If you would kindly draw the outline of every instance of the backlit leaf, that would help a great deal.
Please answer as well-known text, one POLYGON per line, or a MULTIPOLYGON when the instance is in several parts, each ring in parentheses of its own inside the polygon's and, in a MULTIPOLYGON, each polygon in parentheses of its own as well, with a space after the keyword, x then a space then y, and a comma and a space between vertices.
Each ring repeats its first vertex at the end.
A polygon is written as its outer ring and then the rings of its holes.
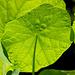
POLYGON ((71 44, 70 40, 70 36, 71 22, 70 17, 66 10, 61 9, 48 4, 44 4, 31 11, 27 13, 23 16, 15 20, 10 22, 6 25, 5 32, 5 33, 2 39, 2 43, 6 50, 8 54, 8 56, 13 65, 14 70, 15 69, 19 68, 21 72, 32 72, 33 60, 35 44, 36 44, 35 59, 35 71, 38 71, 40 68, 48 66, 52 64, 59 59, 59 58, 63 53, 64 52, 68 49, 71 44), (36 43, 36 39, 37 37, 37 41, 36 43))

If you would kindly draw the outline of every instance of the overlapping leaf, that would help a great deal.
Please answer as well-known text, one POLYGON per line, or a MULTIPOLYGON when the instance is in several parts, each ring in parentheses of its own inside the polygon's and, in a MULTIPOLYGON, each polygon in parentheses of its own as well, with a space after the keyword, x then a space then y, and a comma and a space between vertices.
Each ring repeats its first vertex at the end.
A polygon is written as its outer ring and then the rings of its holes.
POLYGON ((43 70, 43 71, 38 74, 40 75, 69 75, 65 72, 63 72, 59 70, 51 69, 46 69, 48 70, 43 70))
POLYGON ((48 70, 43 70, 43 71, 38 74, 40 75, 75 75, 75 70, 71 71, 65 71, 52 69, 46 69, 48 70))
POLYGON ((19 68, 21 72, 32 72, 33 56, 36 36, 37 38, 36 48, 35 59, 35 71, 38 71, 40 68, 45 67, 54 63, 62 54, 62 53, 68 49, 71 43, 70 40, 70 33, 71 23, 69 14, 65 10, 58 8, 51 6, 53 5, 46 4, 44 4, 31 11, 27 13, 23 16, 7 24, 5 30, 5 34, 2 39, 2 42, 4 46, 7 51, 9 58, 12 63, 13 65, 14 63, 13 68, 15 69, 19 68))
POLYGON ((74 41, 75 44, 75 12, 74 14, 74 19, 73 24, 71 28, 71 40, 74 41))

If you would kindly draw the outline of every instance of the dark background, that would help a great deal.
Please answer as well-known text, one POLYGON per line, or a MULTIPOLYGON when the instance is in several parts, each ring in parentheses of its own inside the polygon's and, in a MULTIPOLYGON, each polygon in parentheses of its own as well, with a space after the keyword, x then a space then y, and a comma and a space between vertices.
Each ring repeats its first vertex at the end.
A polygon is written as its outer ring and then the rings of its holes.
MULTIPOLYGON (((42 71, 45 69, 52 69, 65 70, 75 70, 75 44, 73 42, 69 49, 65 52, 63 54, 55 63, 45 68, 40 69, 39 71, 34 74, 37 75, 42 71)), ((71 26, 73 23, 74 18, 75 6, 75 0, 64 0, 66 4, 66 8, 71 17, 71 26)), ((20 73, 20 75, 32 75, 32 73, 20 73)))

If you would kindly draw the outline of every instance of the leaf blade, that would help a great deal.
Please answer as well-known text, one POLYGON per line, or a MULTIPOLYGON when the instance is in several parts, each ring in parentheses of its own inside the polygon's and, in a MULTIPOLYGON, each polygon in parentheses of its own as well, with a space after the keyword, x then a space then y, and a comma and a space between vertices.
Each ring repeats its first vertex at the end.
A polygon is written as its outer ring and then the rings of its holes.
POLYGON ((67 50, 71 44, 70 37, 70 31, 71 25, 70 25, 71 23, 69 14, 64 10, 59 8, 53 7, 52 5, 46 4, 44 4, 31 11, 25 14, 24 16, 17 19, 7 24, 6 27, 5 34, 3 38, 2 39, 2 43, 6 49, 8 53, 9 58, 14 65, 13 66, 14 70, 15 68, 19 68, 21 72, 32 72, 32 68, 34 47, 35 41, 34 43, 35 39, 35 35, 38 35, 37 42, 36 53, 35 58, 36 56, 35 61, 35 72, 39 70, 40 68, 45 67, 52 64, 62 55, 65 50, 66 52, 66 48, 67 50), (43 23, 44 21, 44 24, 42 24, 43 23), (55 13, 56 11, 56 15, 55 13), (58 22, 59 20, 59 24, 58 22), (42 25, 41 27, 41 23, 42 25), (39 26, 36 26, 37 25, 39 26), (20 58, 22 59, 19 59, 20 58))

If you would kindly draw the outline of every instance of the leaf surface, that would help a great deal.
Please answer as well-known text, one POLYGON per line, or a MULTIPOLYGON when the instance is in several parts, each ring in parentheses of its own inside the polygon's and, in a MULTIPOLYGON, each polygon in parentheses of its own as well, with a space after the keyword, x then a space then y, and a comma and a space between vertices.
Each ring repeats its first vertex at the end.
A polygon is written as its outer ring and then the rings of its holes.
MULTIPOLYGON (((0 0, 0 42, 5 30, 5 26, 9 22, 25 14, 25 13, 42 4, 42 3, 49 3, 55 6, 60 7, 62 8, 65 9, 65 4, 63 0, 56 0, 56 1, 53 1, 53 0, 45 0, 43 1, 43 0, 0 0)), ((2 61, 6 61, 6 62, 3 63, 7 64, 8 61, 7 61, 7 59, 5 59, 6 57, 4 56, 4 54, 2 54, 3 52, 1 51, 1 49, 0 50, 1 55, 0 58, 2 61), (4 59, 5 59, 5 60, 4 59)), ((1 47, 0 47, 1 48, 1 47)), ((1 68, 2 69, 2 68, 1 68)), ((1 72, 0 73, 1 73, 1 72)))
POLYGON ((48 3, 61 8, 65 9, 65 7, 66 9, 65 4, 63 0, 0 0, 0 39, 1 41, 1 37, 2 37, 5 30, 3 29, 5 29, 5 25, 9 22, 19 17, 20 17, 29 11, 35 8, 44 3, 48 3))
POLYGON ((43 70, 43 71, 38 74, 40 75, 69 75, 65 72, 63 72, 59 70, 51 69, 46 69, 48 70, 43 70))
POLYGON ((75 20, 73 23, 71 34, 72 38, 72 42, 73 40, 75 44, 75 20))
POLYGON ((2 75, 3 65, 3 63, 0 59, 0 75, 2 75))
POLYGON ((48 4, 44 4, 31 11, 27 13, 23 16, 15 20, 10 22, 6 25, 5 32, 5 33, 2 39, 2 43, 5 48, 7 51, 9 58, 13 65, 14 70, 15 69, 19 68, 21 72, 32 72, 33 56, 36 36, 37 34, 36 54, 35 52, 35 71, 38 71, 40 68, 48 66, 52 64, 59 59, 59 58, 63 53, 63 52, 67 50, 71 44, 70 39, 70 34, 71 24, 70 17, 66 10, 61 9, 48 4))
POLYGON ((75 70, 70 71, 66 71, 65 69, 65 71, 61 70, 49 69, 45 70, 44 70, 39 73, 39 75, 75 75, 75 70))

